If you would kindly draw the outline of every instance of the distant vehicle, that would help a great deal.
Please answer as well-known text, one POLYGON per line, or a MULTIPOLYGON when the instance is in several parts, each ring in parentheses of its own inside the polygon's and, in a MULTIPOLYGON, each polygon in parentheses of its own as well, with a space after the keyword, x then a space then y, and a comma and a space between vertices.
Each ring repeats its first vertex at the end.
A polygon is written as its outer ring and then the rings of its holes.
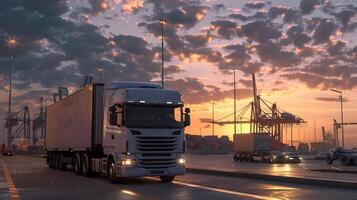
POLYGON ((327 155, 327 159, 326 160, 327 164, 331 164, 335 161, 333 160, 339 160, 340 164, 344 166, 353 165, 357 165, 357 149, 355 148, 350 150, 344 149, 341 147, 340 147, 330 151, 327 155))
POLYGON ((271 144, 271 138, 270 134, 264 133, 253 133, 251 134, 235 134, 233 138, 233 150, 235 151, 234 158, 235 161, 255 161, 270 162, 271 160, 271 155, 270 153, 272 149, 271 144))
POLYGON ((11 151, 4 151, 6 152, 1 152, 1 155, 4 156, 14 156, 15 154, 11 151))
POLYGON ((301 163, 302 158, 298 156, 295 152, 285 152, 281 153, 284 155, 284 162, 287 163, 301 163))
POLYGON ((272 153, 271 151, 270 158, 270 163, 285 163, 286 161, 285 155, 282 152, 274 151, 272 153))
POLYGON ((327 158, 328 153, 324 152, 319 152, 321 153, 317 153, 314 157, 313 159, 316 160, 326 160, 327 158))
POLYGON ((72 165, 76 175, 89 176, 95 173, 109 176, 113 182, 120 177, 130 177, 159 176, 163 183, 172 181, 176 175, 185 174, 185 160, 183 156, 186 146, 184 128, 190 125, 190 111, 187 107, 184 112, 184 106, 178 91, 162 89, 160 85, 149 83, 121 82, 113 82, 106 84, 93 83, 83 88, 71 95, 47 107, 46 116, 46 139, 47 163, 50 168, 65 170, 67 165, 72 165))
POLYGON ((294 153, 290 152, 285 152, 277 151, 272 144, 272 136, 267 133, 253 133, 249 134, 238 134, 234 135, 233 142, 233 148, 235 153, 234 156, 234 161, 241 161, 252 162, 256 161, 272 163, 297 163, 301 162, 300 158, 294 153))

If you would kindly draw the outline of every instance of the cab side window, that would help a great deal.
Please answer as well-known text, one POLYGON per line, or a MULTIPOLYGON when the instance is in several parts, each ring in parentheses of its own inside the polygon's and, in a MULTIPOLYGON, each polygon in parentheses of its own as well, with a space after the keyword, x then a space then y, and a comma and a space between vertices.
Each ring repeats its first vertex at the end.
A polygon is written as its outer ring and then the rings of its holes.
POLYGON ((121 105, 116 105, 118 104, 111 106, 109 109, 109 119, 110 117, 109 121, 110 125, 117 126, 122 126, 123 118, 123 110, 121 105))

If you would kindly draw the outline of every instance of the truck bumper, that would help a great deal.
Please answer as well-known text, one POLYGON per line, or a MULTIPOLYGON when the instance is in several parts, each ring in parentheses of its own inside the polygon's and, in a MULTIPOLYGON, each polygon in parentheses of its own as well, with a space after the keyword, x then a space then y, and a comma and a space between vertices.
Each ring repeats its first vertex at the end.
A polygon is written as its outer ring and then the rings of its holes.
POLYGON ((185 172, 185 168, 184 166, 176 165, 177 166, 161 169, 153 169, 139 168, 134 166, 132 167, 125 167, 121 166, 117 167, 117 177, 134 177, 153 176, 172 176, 183 175, 185 172))

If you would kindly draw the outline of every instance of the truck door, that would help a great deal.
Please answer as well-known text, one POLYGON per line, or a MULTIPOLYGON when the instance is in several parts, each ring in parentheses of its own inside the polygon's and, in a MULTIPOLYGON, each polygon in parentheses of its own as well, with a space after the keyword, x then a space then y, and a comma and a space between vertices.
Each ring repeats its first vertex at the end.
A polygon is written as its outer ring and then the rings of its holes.
POLYGON ((110 152, 119 152, 120 150, 120 136, 122 131, 123 117, 123 112, 122 105, 116 104, 114 105, 109 107, 108 111, 109 119, 107 122, 107 124, 105 132, 105 149, 110 152))

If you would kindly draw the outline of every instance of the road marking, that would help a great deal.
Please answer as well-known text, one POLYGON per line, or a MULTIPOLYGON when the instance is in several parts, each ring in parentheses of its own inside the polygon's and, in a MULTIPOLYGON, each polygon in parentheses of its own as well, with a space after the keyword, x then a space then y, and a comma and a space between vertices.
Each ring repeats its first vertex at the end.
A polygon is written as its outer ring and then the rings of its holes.
POLYGON ((330 167, 333 169, 340 171, 344 170, 336 167, 335 167, 330 167))
POLYGON ((87 179, 86 177, 86 180, 89 180, 96 183, 104 186, 113 188, 120 191, 121 193, 132 196, 136 197, 143 200, 153 200, 155 199, 145 196, 141 195, 132 191, 125 189, 120 189, 120 187, 118 187, 118 184, 111 184, 107 182, 103 182, 99 180, 93 179, 95 178, 91 178, 87 179))
POLYGON ((306 170, 308 170, 308 168, 302 165, 301 166, 302 168, 306 170))
POLYGON ((20 198, 20 197, 18 193, 12 178, 11 177, 11 176, 6 165, 2 160, 1 162, 3 169, 4 175, 6 179, 8 186, 10 194, 12 200, 19 200, 20 198))
MULTIPOLYGON (((279 198, 277 198, 265 196, 253 194, 240 192, 223 189, 212 187, 200 185, 189 183, 182 182, 178 181, 173 181, 172 183, 179 185, 196 188, 213 191, 216 192, 224 193, 232 195, 236 195, 236 196, 252 198, 256 199, 265 200, 279 200, 279 198)), ((159 179, 150 177, 146 177, 146 179, 157 180, 161 180, 159 179)))

